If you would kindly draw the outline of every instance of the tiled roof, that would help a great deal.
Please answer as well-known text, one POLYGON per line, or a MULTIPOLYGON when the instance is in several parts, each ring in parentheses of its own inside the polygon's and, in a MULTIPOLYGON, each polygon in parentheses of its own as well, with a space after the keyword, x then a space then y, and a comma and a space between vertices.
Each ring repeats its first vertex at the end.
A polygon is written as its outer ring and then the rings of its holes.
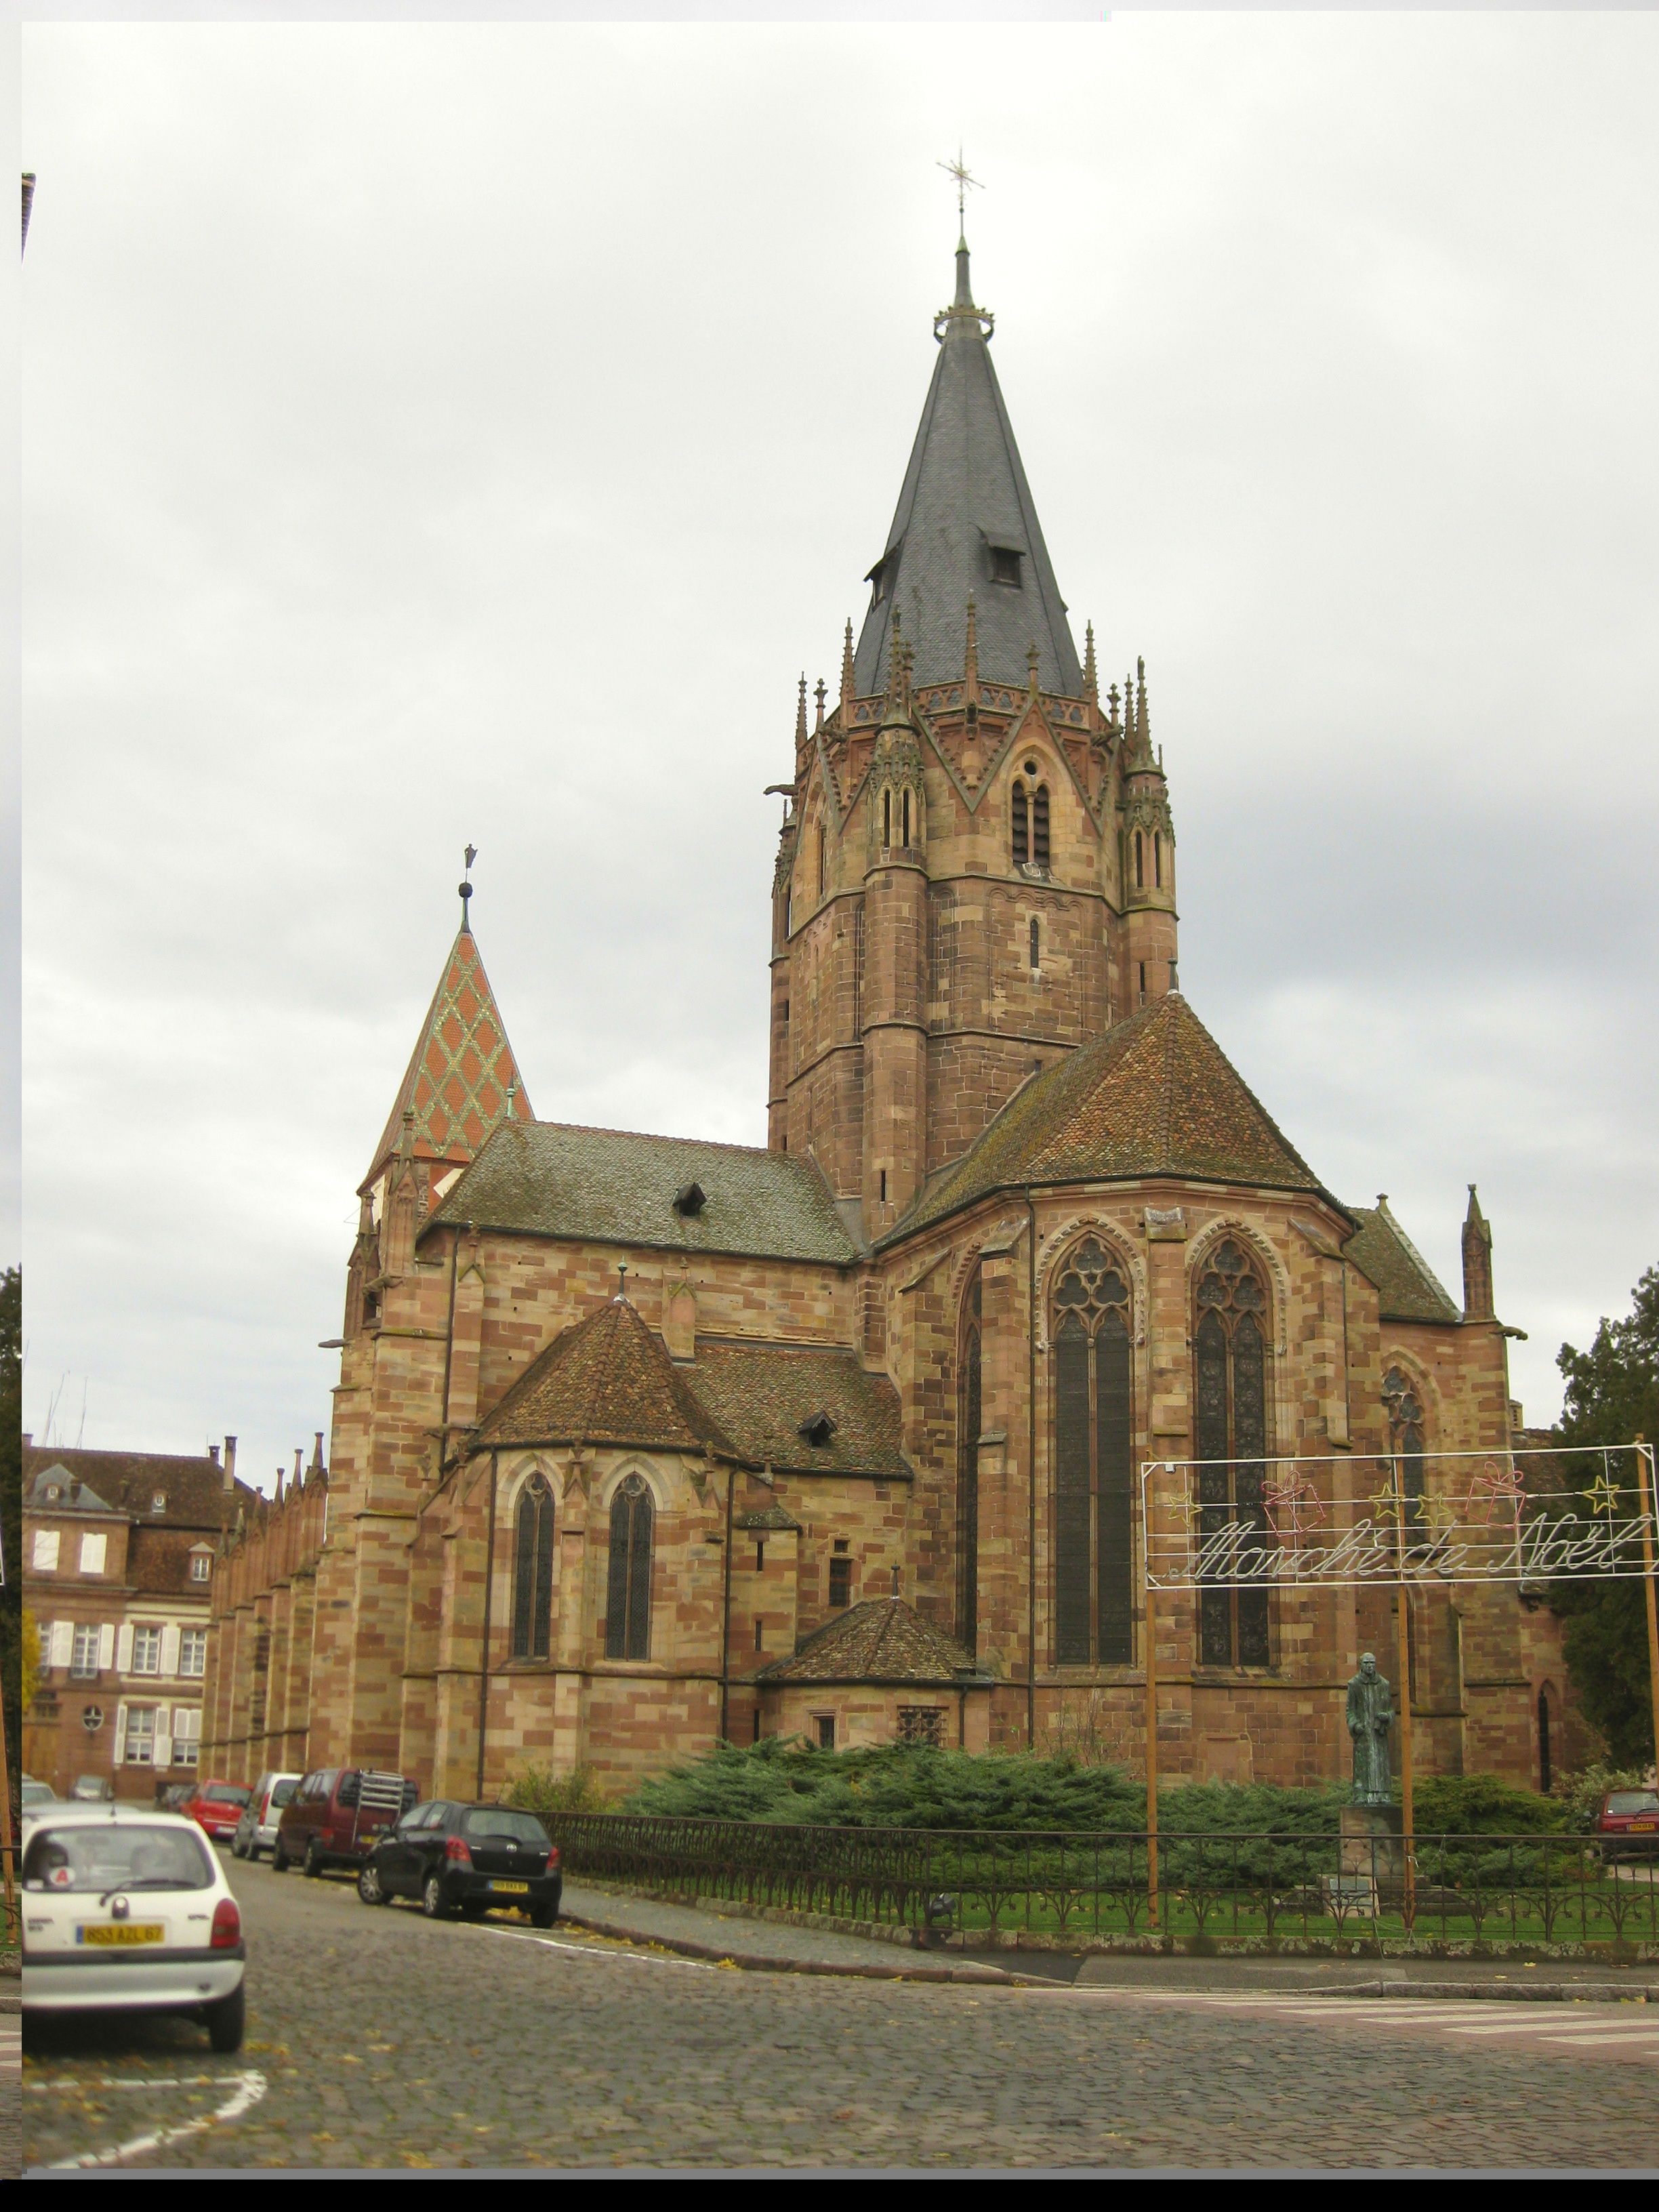
POLYGON ((1378 1290, 1382 1318, 1444 1323, 1462 1322, 1462 1310, 1446 1291, 1404 1231, 1383 1198, 1376 1208, 1351 1207, 1347 1209, 1360 1224, 1358 1231, 1344 1244, 1343 1252, 1378 1290))
POLYGON ((236 1504, 251 1508, 258 1494, 239 1480, 229 1495, 224 1488, 222 1467, 204 1455, 131 1453, 29 1445, 22 1451, 26 1508, 30 1510, 111 1510, 155 1526, 216 1531, 233 1517, 236 1504), (53 1469, 60 1469, 102 1503, 70 1504, 68 1500, 50 1507, 41 1492, 53 1469), (157 1492, 166 1495, 166 1509, 159 1515, 152 1508, 157 1492))
POLYGON ((935 1177, 892 1236, 898 1237, 996 1190, 1048 1182, 1137 1180, 1165 1176, 1328 1194, 1263 1109, 1181 994, 1171 992, 1076 1051, 1019 1090, 960 1161, 935 1177))
POLYGON ((630 1302, 619 1296, 559 1335, 541 1352, 480 1425, 477 1441, 482 1447, 575 1442, 696 1452, 708 1445, 731 1455, 731 1448, 630 1302))
MULTIPOLYGON (((472 1160, 507 1110, 508 1085, 519 1081, 518 1070, 476 941, 464 927, 452 947, 363 1185, 367 1190, 399 1146, 404 1109, 413 1112, 412 1149, 416 1158, 464 1164, 472 1160)), ((530 1103, 520 1081, 512 1107, 519 1121, 532 1119, 530 1103)))
POLYGON ((901 1599, 870 1600, 836 1615, 810 1637, 793 1656, 774 1662, 758 1672, 757 1680, 832 1683, 866 1682, 945 1686, 975 1663, 963 1647, 922 1619, 901 1599))
POLYGON ((751 1532, 799 1532, 802 1525, 781 1505, 774 1504, 768 1507, 735 1515, 733 1523, 735 1528, 751 1532))
POLYGON ((698 1340, 695 1364, 679 1370, 745 1462, 788 1472, 865 1474, 908 1480, 911 1472, 902 1451, 901 1405, 897 1393, 885 1377, 867 1372, 851 1352, 698 1340), (814 1444, 800 1433, 801 1425, 823 1412, 836 1425, 824 1443, 814 1444))
POLYGON ((859 1255, 825 1182, 811 1159, 755 1148, 556 1124, 510 1124, 500 1127, 429 1221, 650 1248, 848 1264, 859 1255), (701 1212, 682 1215, 674 1207, 675 1194, 693 1182, 706 1194, 701 1212))
POLYGON ((978 311, 970 303, 966 249, 958 252, 957 310, 950 313, 884 554, 884 589, 866 612, 855 657, 855 687, 861 696, 885 690, 892 616, 900 613, 903 637, 915 652, 914 677, 921 684, 962 675, 964 669, 966 601, 975 596, 978 663, 981 678, 1026 690, 1028 647, 1036 646, 1040 687, 1075 698, 1082 694, 1082 672, 978 311), (1020 586, 991 581, 990 550, 996 546, 1022 554, 1020 586))

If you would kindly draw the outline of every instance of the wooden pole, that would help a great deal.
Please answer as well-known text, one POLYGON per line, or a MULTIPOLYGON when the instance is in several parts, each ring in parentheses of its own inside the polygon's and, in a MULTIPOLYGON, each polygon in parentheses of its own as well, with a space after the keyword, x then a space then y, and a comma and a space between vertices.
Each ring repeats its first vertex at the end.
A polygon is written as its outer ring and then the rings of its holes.
POLYGON ((1152 1576, 1153 1526, 1156 1469, 1152 1486, 1143 1484, 1144 1635, 1145 1638, 1148 1925, 1156 1929, 1159 1919, 1158 1817, 1158 1706, 1156 1599, 1152 1576))
POLYGON ((1408 1936, 1413 1928, 1415 1901, 1414 1866, 1413 1751, 1411 1704, 1410 1629, 1409 1589, 1406 1578, 1404 1459, 1396 1450, 1392 1458, 1400 1579, 1398 1585, 1397 1636, 1398 1709, 1401 1719, 1401 1760, 1403 1863, 1402 1915, 1408 1936))
POLYGON ((1656 1576, 1653 1510, 1658 1500, 1651 1456, 1653 1449, 1638 1433, 1635 1439, 1639 1508, 1642 1518, 1644 1569, 1644 1590, 1650 1693, 1655 1736, 1656 1770, 1659 1771, 1659 1595, 1656 1590, 1656 1576))

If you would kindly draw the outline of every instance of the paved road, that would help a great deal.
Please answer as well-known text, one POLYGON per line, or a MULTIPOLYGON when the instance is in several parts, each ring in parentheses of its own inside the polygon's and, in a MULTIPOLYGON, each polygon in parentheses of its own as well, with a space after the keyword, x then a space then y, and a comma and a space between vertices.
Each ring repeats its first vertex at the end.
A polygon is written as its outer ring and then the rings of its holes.
POLYGON ((14 2012, 0 2012, 0 2178, 13 2179, 21 2173, 21 2151, 20 2107, 21 2041, 19 2016, 14 2012))
POLYGON ((183 2168, 234 2166, 1652 2166, 1658 2087, 1645 2008, 1545 2006, 1514 2029, 1492 2006, 1094 1989, 1027 1989, 754 1974, 559 1930, 544 1937, 521 1923, 428 1923, 410 1908, 365 1909, 345 1882, 234 1868, 250 1937, 250 2041, 235 2060, 214 2059, 200 2031, 173 2022, 30 2029, 23 2119, 30 2164, 99 2158, 183 2168), (1589 2045, 1587 2035, 1629 2030, 1645 2044, 1589 2045))

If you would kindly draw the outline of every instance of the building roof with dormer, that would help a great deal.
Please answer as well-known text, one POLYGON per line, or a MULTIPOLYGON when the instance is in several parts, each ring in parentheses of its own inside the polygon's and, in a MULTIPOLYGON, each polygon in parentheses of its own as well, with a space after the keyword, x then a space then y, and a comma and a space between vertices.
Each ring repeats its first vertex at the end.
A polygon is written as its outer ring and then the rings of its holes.
POLYGON ((868 1683, 957 1687, 963 1675, 973 1674, 975 1662, 964 1648, 922 1618, 901 1598, 869 1600, 836 1615, 804 1641, 798 1651, 757 1671, 757 1681, 832 1684, 868 1683))
POLYGON ((976 599, 979 671, 985 680, 1026 688, 1029 648, 1036 646, 1038 685, 1048 692, 1081 696, 1083 674, 989 349, 990 318, 972 302, 967 246, 957 246, 956 298, 935 321, 939 352, 885 546, 871 575, 872 594, 857 647, 854 674, 859 696, 878 694, 887 684, 893 618, 896 612, 918 684, 959 676, 963 667, 967 602, 976 599), (1017 556, 1018 581, 1000 578, 998 553, 1017 556))
POLYGON ((465 924, 449 953, 362 1189, 368 1191, 398 1150, 405 1111, 412 1113, 411 1152, 416 1158, 465 1165, 482 1150, 490 1133, 509 1114, 522 1122, 534 1118, 477 942, 465 924))

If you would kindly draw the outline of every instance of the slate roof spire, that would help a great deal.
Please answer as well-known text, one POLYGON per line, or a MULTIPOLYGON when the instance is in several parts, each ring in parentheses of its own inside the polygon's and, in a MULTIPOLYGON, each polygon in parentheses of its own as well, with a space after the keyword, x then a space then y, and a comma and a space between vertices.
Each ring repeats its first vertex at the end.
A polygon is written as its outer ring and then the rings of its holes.
POLYGON ((526 1123, 535 1120, 470 923, 470 883, 462 898, 463 924, 452 946, 361 1191, 368 1192, 392 1158, 404 1149, 414 1158, 465 1165, 475 1158, 495 1126, 510 1117, 526 1123))
POLYGON ((939 356, 884 550, 870 574, 872 593, 855 653, 856 693, 867 697, 883 691, 892 618, 898 613, 915 658, 911 680, 921 685, 963 674, 961 612, 969 594, 976 598, 981 680, 1026 687, 1026 647, 1036 644, 1040 686, 1045 690, 1081 698, 1083 674, 989 350, 994 319, 973 300, 969 249, 963 238, 957 246, 955 297, 934 319, 939 356))

